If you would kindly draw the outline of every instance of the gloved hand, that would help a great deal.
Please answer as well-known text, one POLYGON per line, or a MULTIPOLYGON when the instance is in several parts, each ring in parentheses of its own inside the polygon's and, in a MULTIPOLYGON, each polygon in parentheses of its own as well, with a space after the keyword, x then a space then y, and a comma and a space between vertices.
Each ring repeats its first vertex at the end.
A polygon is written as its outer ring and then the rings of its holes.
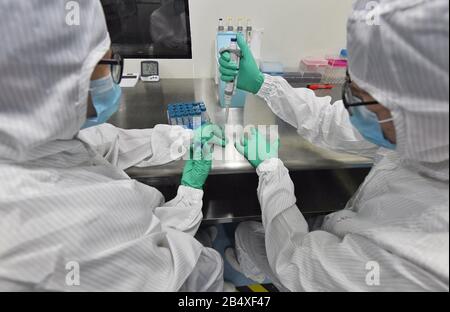
POLYGON ((190 187, 202 190, 212 168, 212 154, 214 145, 218 145, 224 147, 226 146, 226 141, 224 131, 219 126, 211 124, 206 124, 194 132, 194 141, 190 149, 190 158, 186 163, 184 168, 181 185, 190 187))
POLYGON ((252 128, 249 134, 244 134, 240 141, 239 139, 235 145, 237 150, 245 157, 246 157, 255 169, 262 163, 266 160, 278 158, 278 155, 280 143, 279 139, 272 143, 255 128, 252 128))
POLYGON ((231 56, 229 52, 224 52, 219 60, 221 80, 225 82, 231 82, 238 78, 237 84, 237 88, 255 94, 257 94, 263 85, 265 78, 261 72, 243 35, 238 33, 237 41, 242 54, 239 66, 231 60, 231 56))

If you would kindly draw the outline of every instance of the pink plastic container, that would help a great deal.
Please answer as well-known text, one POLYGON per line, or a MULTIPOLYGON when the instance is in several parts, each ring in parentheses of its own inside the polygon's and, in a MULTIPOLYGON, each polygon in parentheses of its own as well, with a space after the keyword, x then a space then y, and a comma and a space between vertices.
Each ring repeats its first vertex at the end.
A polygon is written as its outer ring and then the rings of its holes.
POLYGON ((348 67, 348 61, 344 59, 335 57, 327 57, 328 65, 323 78, 323 83, 330 84, 342 84, 345 82, 347 69, 348 67))
POLYGON ((327 70, 329 61, 327 59, 323 58, 319 58, 309 57, 311 58, 306 58, 301 61, 300 64, 300 72, 305 72, 325 74, 326 70, 327 70))

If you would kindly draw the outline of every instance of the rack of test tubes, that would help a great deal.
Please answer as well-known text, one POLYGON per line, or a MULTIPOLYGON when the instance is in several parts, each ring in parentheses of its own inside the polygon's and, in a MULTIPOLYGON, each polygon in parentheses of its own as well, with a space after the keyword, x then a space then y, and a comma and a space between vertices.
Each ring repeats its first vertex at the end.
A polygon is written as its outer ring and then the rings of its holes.
POLYGON ((210 121, 207 111, 205 103, 201 102, 197 102, 195 103, 187 103, 169 104, 167 113, 168 115, 168 120, 170 125, 176 125, 181 126, 185 128, 194 130, 200 127, 204 124, 210 121))

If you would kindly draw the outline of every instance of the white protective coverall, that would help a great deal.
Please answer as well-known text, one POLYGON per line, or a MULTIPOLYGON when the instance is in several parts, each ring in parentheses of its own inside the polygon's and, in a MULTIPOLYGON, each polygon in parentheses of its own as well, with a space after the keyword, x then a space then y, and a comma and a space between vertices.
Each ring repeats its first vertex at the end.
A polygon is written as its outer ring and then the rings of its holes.
POLYGON ((2 41, 0 52, 0 196, 0 291, 221 291, 223 287, 223 263, 219 254, 201 245, 194 237, 202 219, 202 191, 181 186, 175 199, 167 203, 159 191, 130 179, 122 170, 134 165, 159 165, 179 158, 183 154, 169 153, 169 149, 180 150, 188 144, 190 134, 177 127, 159 126, 154 129, 127 131, 104 125, 85 130, 77 137, 80 127, 85 123, 90 79, 93 69, 111 46, 100 0, 78 0, 79 13, 76 6, 65 7, 66 1, 55 0, 37 1, 2 0, 0 4, 0 37, 2 41), (76 18, 65 20, 70 13, 81 15, 79 26, 76 18))
POLYGON ((327 216, 319 230, 310 232, 308 225, 297 207, 293 184, 283 163, 278 159, 266 161, 258 169, 260 180, 258 192, 263 214, 263 225, 254 222, 241 224, 236 233, 236 250, 243 271, 249 275, 256 275, 255 266, 269 276, 283 289, 294 291, 449 291, 449 48, 449 0, 381 0, 377 8, 381 26, 369 26, 359 17, 367 15, 366 6, 368 1, 357 1, 348 24, 348 37, 351 77, 358 85, 391 110, 396 128, 398 145, 397 151, 388 151, 366 142, 350 121, 348 113, 340 101, 331 105, 331 98, 318 98, 308 89, 292 89, 284 79, 268 76, 259 94, 279 117, 298 129, 298 133, 309 141, 323 148, 371 157, 375 162, 373 170, 344 210, 327 216), (279 163, 273 171, 273 162, 279 163))

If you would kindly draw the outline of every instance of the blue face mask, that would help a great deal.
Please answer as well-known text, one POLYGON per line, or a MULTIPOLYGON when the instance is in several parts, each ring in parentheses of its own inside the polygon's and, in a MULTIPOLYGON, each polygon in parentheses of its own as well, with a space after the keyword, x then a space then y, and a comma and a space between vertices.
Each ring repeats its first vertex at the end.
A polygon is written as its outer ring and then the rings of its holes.
POLYGON ((396 145, 387 140, 384 135, 381 124, 393 121, 393 119, 383 120, 385 121, 379 121, 377 115, 369 110, 364 106, 356 106, 352 108, 352 115, 350 119, 352 123, 359 131, 365 139, 379 146, 389 149, 394 150, 396 149, 396 145))
POLYGON ((83 129, 91 127, 105 123, 110 119, 113 114, 117 112, 120 106, 120 100, 122 92, 120 86, 114 83, 111 76, 110 76, 97 80, 91 81, 90 86, 90 91, 93 105, 97 113, 97 117, 88 118, 82 128, 83 129))

